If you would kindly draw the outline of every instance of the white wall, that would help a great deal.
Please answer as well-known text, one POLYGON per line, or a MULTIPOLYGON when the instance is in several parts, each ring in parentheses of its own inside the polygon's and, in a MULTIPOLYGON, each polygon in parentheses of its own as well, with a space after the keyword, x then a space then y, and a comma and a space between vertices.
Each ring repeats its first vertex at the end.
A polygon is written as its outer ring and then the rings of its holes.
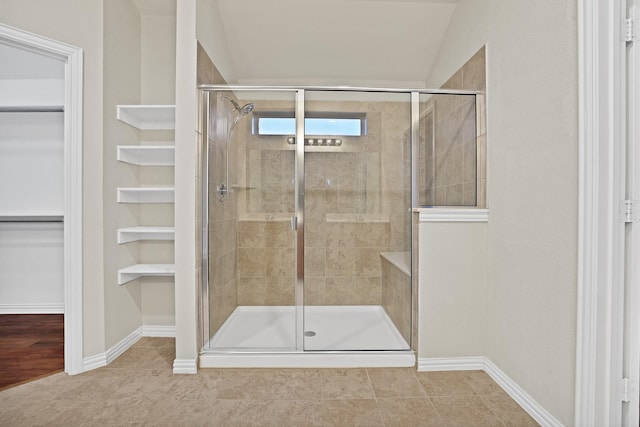
POLYGON ((504 0, 460 0, 447 35, 427 82, 430 87, 439 85, 486 42, 487 49, 488 87, 488 204, 490 209, 488 229, 488 274, 486 356, 559 420, 566 425, 573 425, 576 318, 578 114, 576 2, 571 0, 542 0, 534 2, 515 2, 504 0))
POLYGON ((1 0, 0 5, 0 22, 30 32, 79 47, 84 50, 83 135, 84 144, 83 151, 83 264, 83 343, 85 357, 105 352, 104 325, 103 238, 102 163, 102 2, 81 0, 61 0, 54 2, 47 0, 1 0))
POLYGON ((176 145, 175 184, 175 228, 175 267, 176 362, 174 366, 174 372, 178 372, 177 365, 187 366, 185 371, 195 370, 198 354, 196 334, 198 329, 197 295, 196 244, 196 199, 197 179, 195 174, 197 158, 196 150, 197 138, 196 132, 197 114, 196 81, 197 50, 196 31, 196 0, 185 0, 177 2, 176 19, 176 118, 175 141, 176 145))

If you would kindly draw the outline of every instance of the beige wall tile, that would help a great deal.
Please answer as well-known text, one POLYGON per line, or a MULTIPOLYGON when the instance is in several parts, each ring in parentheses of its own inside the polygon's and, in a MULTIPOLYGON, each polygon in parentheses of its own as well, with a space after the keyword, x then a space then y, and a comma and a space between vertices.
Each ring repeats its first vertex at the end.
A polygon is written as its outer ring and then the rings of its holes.
POLYGON ((266 240, 265 223, 256 221, 240 221, 238 224, 238 247, 253 248, 262 248, 266 247, 266 240))
POLYGON ((335 247, 326 249, 326 271, 327 277, 337 277, 354 276, 355 272, 355 263, 356 255, 353 248, 335 247))
POLYGON ((269 248, 290 248, 294 247, 295 241, 295 232, 291 230, 291 224, 287 221, 270 221, 265 223, 266 247, 269 248))
POLYGON ((238 305, 247 305, 251 306, 256 305, 264 305, 266 300, 267 293, 265 277, 258 277, 254 278, 238 278, 238 305))
POLYGON ((295 292, 295 282, 293 277, 266 277, 266 287, 267 291, 266 296, 265 305, 277 305, 275 306, 284 305, 293 305, 295 302, 294 296, 295 292))
POLYGON ((316 277, 325 277, 325 248, 316 248, 310 247, 305 249, 304 268, 305 274, 305 278, 316 277))
POLYGON ((380 277, 381 275, 380 259, 379 255, 381 251, 380 248, 356 248, 355 251, 356 255, 355 264, 355 272, 358 277, 380 277))
POLYGON ((266 277, 295 277, 295 250, 292 248, 268 248, 265 255, 266 271, 266 277))
POLYGON ((304 282, 304 305, 325 305, 326 291, 326 281, 325 277, 305 277, 304 282))
POLYGON ((263 248, 238 248, 238 271, 240 277, 262 277, 266 276, 266 250, 263 248))

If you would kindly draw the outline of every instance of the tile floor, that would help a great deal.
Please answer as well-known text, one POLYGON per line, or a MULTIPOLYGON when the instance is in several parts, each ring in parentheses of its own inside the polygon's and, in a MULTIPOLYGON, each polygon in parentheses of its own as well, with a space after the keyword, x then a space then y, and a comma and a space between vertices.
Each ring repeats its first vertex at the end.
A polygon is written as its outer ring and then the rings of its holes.
POLYGON ((174 353, 174 340, 163 338, 143 338, 109 366, 75 376, 58 374, 0 392, 0 424, 4 426, 134 426, 351 426, 536 426, 536 422, 482 371, 446 372, 417 372, 411 368, 343 369, 203 369, 196 375, 173 375, 171 369, 174 353))

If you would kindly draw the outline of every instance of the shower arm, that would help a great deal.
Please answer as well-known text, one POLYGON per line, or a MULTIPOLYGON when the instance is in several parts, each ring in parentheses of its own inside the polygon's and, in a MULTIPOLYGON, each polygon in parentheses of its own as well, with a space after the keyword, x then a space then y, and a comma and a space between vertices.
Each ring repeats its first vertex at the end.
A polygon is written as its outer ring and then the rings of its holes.
MULTIPOLYGON (((232 186, 230 183, 230 149, 231 145, 230 143, 231 133, 236 124, 238 123, 240 116, 238 115, 234 121, 231 127, 228 129, 226 137, 226 166, 225 170, 226 176, 226 181, 220 181, 217 185, 218 200, 223 203, 227 198, 229 194, 233 192, 232 186)), ((229 114, 230 116, 233 111, 236 111, 235 107, 229 114)))
POLYGON ((241 107, 234 99, 222 94, 221 99, 226 99, 235 107, 229 112, 228 119, 234 111, 238 113, 232 124, 228 129, 226 137, 226 183, 221 181, 217 186, 218 199, 221 203, 226 200, 228 196, 233 190, 230 180, 230 150, 231 146, 230 141, 232 132, 242 117, 251 113, 256 105, 252 103, 248 103, 241 107))

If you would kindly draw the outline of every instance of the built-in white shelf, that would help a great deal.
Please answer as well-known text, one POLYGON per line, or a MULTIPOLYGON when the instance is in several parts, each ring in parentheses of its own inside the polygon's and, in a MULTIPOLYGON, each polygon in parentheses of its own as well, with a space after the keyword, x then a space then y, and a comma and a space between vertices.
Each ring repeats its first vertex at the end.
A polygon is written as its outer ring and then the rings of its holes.
POLYGON ((123 122, 142 130, 156 130, 175 129, 175 105, 117 105, 117 119, 123 122))
POLYGON ((173 203, 175 198, 175 191, 174 187, 129 187, 125 188, 121 187, 117 189, 117 203, 173 203))
POLYGON ((118 270, 118 284, 122 285, 141 277, 146 276, 162 277, 165 276, 175 276, 175 264, 137 264, 118 270))
POLYGON ((117 240, 118 244, 122 244, 135 241, 152 240, 175 240, 175 227, 148 227, 138 226, 136 227, 119 228, 118 231, 117 240))
POLYGON ((144 166, 171 166, 175 165, 175 146, 117 146, 117 160, 123 162, 135 165, 144 166))

